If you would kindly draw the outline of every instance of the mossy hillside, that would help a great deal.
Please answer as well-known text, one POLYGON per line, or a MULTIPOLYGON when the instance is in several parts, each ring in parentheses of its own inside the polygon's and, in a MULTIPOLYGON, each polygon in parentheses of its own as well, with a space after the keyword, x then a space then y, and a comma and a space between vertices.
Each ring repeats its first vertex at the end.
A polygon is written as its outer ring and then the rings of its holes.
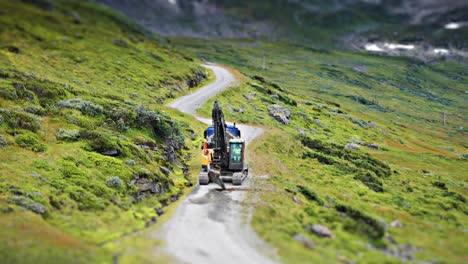
POLYGON ((195 169, 191 159, 194 149, 199 149, 192 142, 202 139, 195 131, 201 131, 204 126, 163 106, 170 99, 203 85, 211 75, 190 58, 174 50, 167 41, 144 30, 118 13, 97 4, 81 1, 1 1, 0 6, 0 197, 0 220, 6 227, 1 234, 3 243, 0 252, 7 262, 50 262, 52 258, 58 262, 110 262, 111 254, 118 254, 121 249, 111 248, 102 249, 99 245, 145 228, 159 217, 155 210, 168 203, 185 188, 190 185, 190 175, 195 169))
MULTIPOLYGON (((364 54, 305 49, 284 43, 255 42, 246 40, 220 40, 212 44, 212 49, 198 46, 197 42, 173 39, 182 48, 206 59, 224 62, 241 71, 249 78, 237 87, 224 91, 218 97, 229 121, 257 124, 269 127, 268 131, 250 147, 250 164, 258 175, 271 175, 257 180, 261 190, 254 206, 253 226, 262 237, 277 248, 282 259, 288 263, 327 262, 344 259, 362 262, 401 262, 403 255, 389 256, 389 251, 399 250, 409 244, 404 252, 419 260, 461 262, 463 257, 463 229, 467 222, 465 162, 466 144, 464 113, 463 94, 467 86, 460 63, 450 61, 428 64, 404 58, 388 58, 364 54), (279 124, 267 111, 274 103, 292 112, 288 125, 279 124), (335 239, 319 238, 309 231, 312 224, 323 224, 331 230, 335 239), (312 246, 295 240, 297 233, 308 239, 312 246), (441 112, 446 112, 451 121, 443 126, 441 112), (390 222, 398 219, 404 227, 391 227, 390 222), (358 146, 360 150, 344 148, 351 143, 358 146), (261 66, 264 55, 266 59, 265 69, 261 66)), ((212 99, 199 113, 208 116, 212 99)))

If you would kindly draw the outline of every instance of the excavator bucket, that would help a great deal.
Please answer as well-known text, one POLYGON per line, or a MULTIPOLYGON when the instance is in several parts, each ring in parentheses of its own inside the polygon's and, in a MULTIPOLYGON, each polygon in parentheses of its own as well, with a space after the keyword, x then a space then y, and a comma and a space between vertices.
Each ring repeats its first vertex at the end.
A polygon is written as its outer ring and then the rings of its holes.
POLYGON ((210 169, 208 173, 208 178, 209 176, 210 181, 217 184, 224 190, 226 189, 223 180, 221 178, 221 174, 219 170, 214 169, 210 169))

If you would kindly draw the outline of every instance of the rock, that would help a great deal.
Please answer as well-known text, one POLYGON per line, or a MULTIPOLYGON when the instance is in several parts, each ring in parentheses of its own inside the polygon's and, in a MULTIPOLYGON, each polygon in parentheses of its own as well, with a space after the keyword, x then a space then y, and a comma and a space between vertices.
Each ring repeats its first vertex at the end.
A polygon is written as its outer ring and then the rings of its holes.
POLYGON ((31 175, 32 177, 37 178, 41 180, 46 181, 47 179, 40 174, 36 172, 32 172, 31 175))
POLYGON ((252 96, 248 95, 243 95, 246 99, 250 101, 254 99, 252 96))
POLYGON ((279 100, 279 96, 277 94, 273 94, 269 97, 273 100, 279 100))
POLYGON ((232 108, 232 111, 241 113, 242 115, 245 111, 245 109, 244 108, 232 108))
POLYGON ((145 227, 149 227, 155 224, 157 221, 156 217, 152 217, 151 220, 145 223, 145 227))
POLYGON ((290 112, 289 110, 284 108, 280 106, 275 104, 270 107, 268 107, 268 111, 270 115, 271 116, 275 118, 276 120, 282 124, 289 124, 290 112))
POLYGON ((380 147, 376 144, 372 143, 368 143, 367 146, 370 148, 378 150, 379 148, 380 147))
POLYGON ((359 150, 360 148, 360 146, 354 143, 349 143, 347 144, 346 144, 344 148, 347 149, 352 149, 359 150))
POLYGON ((7 49, 9 52, 17 54, 21 51, 20 50, 18 47, 14 46, 8 46, 7 49))
POLYGON ((136 161, 134 160, 127 160, 126 163, 127 165, 134 166, 136 165, 136 161))
POLYGON ((131 96, 133 97, 137 97, 140 95, 137 93, 132 93, 131 96))
POLYGON ((166 168, 168 167, 160 166, 160 170, 164 175, 169 176, 170 174, 170 169, 166 168))
POLYGON ((158 216, 160 216, 164 213, 162 207, 158 208, 155 209, 155 210, 158 216))
POLYGON ((320 125, 321 121, 319 118, 315 118, 314 121, 315 123, 320 125))
POLYGON ((329 229, 325 226, 317 224, 313 224, 315 225, 307 225, 305 229, 315 234, 320 237, 326 237, 333 238, 333 235, 329 229))
POLYGON ((388 235, 384 238, 390 243, 396 245, 398 244, 396 240, 390 235, 388 235))
POLYGON ((403 226, 401 222, 397 219, 393 221, 390 223, 391 228, 392 227, 395 228, 402 228, 403 226))
POLYGON ((293 196, 293 198, 292 198, 295 203, 298 204, 302 204, 302 201, 298 198, 296 197, 298 196, 293 196))
POLYGON ((119 151, 115 149, 113 149, 111 150, 106 151, 100 153, 103 155, 110 156, 117 156, 119 155, 119 151))
POLYGON ((33 203, 28 206, 28 209, 38 214, 42 214, 41 215, 46 213, 46 211, 44 207, 39 203, 35 202, 37 203, 33 203))
POLYGON ((72 18, 74 23, 79 24, 81 24, 81 17, 78 13, 74 11, 74 13, 73 11, 70 15, 72 18))
POLYGON ((128 45, 124 40, 120 39, 114 39, 113 42, 115 45, 123 47, 128 47, 128 45))
POLYGON ((305 132, 304 129, 303 129, 299 127, 298 126, 297 130, 300 136, 305 136, 305 132))
POLYGON ((369 122, 368 120, 367 125, 372 128, 376 128, 376 124, 374 122, 370 121, 369 122))
POLYGON ((294 237, 295 240, 303 244, 305 248, 311 249, 315 246, 314 245, 312 241, 305 237, 300 234, 296 234, 294 237))

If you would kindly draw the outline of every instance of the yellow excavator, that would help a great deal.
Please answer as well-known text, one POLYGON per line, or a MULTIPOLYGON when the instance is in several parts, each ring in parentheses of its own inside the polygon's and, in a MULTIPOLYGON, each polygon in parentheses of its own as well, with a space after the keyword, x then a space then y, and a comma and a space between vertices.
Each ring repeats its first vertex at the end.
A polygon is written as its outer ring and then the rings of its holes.
POLYGON ((212 125, 207 128, 204 132, 205 139, 202 145, 202 169, 199 175, 199 181, 200 185, 205 185, 211 182, 218 184, 225 190, 224 181, 231 181, 233 185, 241 185, 243 181, 248 175, 248 166, 245 160, 245 140, 241 139, 241 131, 237 128, 235 123, 232 125, 227 125, 224 119, 224 115, 217 99, 214 103, 212 111, 212 125))

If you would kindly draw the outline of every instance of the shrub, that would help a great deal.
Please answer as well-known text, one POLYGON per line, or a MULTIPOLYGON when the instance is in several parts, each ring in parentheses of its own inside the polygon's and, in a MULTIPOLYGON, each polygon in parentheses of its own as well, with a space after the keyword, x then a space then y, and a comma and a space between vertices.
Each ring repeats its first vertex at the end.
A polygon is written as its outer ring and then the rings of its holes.
POLYGON ((84 114, 95 116, 100 114, 103 113, 103 107, 97 104, 78 98, 72 98, 74 99, 63 100, 59 102, 58 102, 57 106, 61 109, 66 108, 71 109, 75 109, 80 111, 84 114))
POLYGON ((175 142, 175 148, 180 149, 184 144, 185 138, 180 127, 180 123, 176 121, 171 120, 166 117, 155 111, 147 110, 142 106, 137 108, 137 112, 136 123, 141 127, 147 127, 152 128, 153 132, 159 137, 163 139, 167 139, 172 138, 175 142))
POLYGON ((43 108, 35 105, 28 105, 23 108, 25 112, 32 114, 42 116, 40 115, 44 115, 45 111, 43 108))
POLYGON ((355 179, 359 180, 364 184, 371 189, 376 192, 382 192, 384 191, 382 182, 373 172, 369 171, 365 171, 357 174, 354 178, 355 179))
POLYGON ((324 204, 323 200, 319 198, 319 197, 314 191, 307 187, 306 186, 298 185, 297 187, 300 193, 301 193, 310 201, 314 201, 318 203, 319 205, 323 205, 324 204))
POLYGON ((108 177, 105 182, 108 187, 116 189, 120 189, 122 187, 123 183, 123 181, 119 178, 121 177, 115 176, 111 176, 113 177, 108 177))
POLYGON ((17 136, 16 135, 15 141, 20 147, 31 150, 35 152, 42 152, 46 151, 46 145, 42 144, 38 139, 36 135, 31 133, 24 133, 26 134, 21 134, 17 136))
POLYGON ((383 185, 379 177, 387 177, 391 175, 391 169, 388 165, 366 153, 345 149, 341 146, 337 144, 325 142, 317 139, 313 139, 306 137, 302 137, 301 141, 303 145, 310 149, 314 149, 312 151, 308 151, 303 154, 303 158, 314 158, 322 163, 338 167, 341 171, 355 174, 354 179, 359 180, 371 189, 377 192, 383 192, 383 185))
POLYGON ((39 130, 41 126, 40 125, 39 118, 34 115, 20 111, 1 108, 0 109, 0 113, 3 117, 8 125, 10 127, 14 129, 20 128, 28 130, 35 132, 39 130))
POLYGON ((57 140, 66 141, 74 141, 78 140, 80 136, 80 132, 77 130, 71 129, 73 130, 67 130, 60 128, 56 133, 55 137, 56 135, 57 140))
POLYGON ((6 139, 3 135, 0 135, 0 148, 5 147, 8 145, 8 141, 6 139))
POLYGON ((359 233, 367 236, 372 239, 381 239, 385 234, 385 230, 383 226, 379 222, 379 221, 371 217, 352 207, 343 204, 339 204, 335 207, 338 212, 346 213, 352 220, 350 221, 346 221, 344 225, 344 229, 350 232, 359 233))

